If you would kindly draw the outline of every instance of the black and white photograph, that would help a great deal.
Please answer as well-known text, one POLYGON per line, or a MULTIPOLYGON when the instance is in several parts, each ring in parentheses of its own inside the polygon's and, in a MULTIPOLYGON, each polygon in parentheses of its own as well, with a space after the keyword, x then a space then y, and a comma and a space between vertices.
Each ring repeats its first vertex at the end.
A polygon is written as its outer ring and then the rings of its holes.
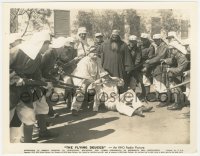
MULTIPOLYGON (((195 124, 197 116, 194 110, 197 104, 191 89, 191 75, 194 76, 195 70, 192 62, 197 52, 193 43, 196 27, 193 16, 197 7, 191 4, 186 7, 178 8, 180 3, 173 3, 162 8, 156 7, 152 9, 153 3, 148 9, 148 4, 136 6, 133 2, 121 8, 119 3, 112 3, 112 7, 98 7, 98 3, 93 3, 85 8, 74 2, 78 7, 69 7, 68 3, 59 4, 48 3, 44 5, 30 6, 23 7, 12 5, 6 8, 9 17, 6 19, 8 24, 4 35, 8 39, 4 44, 7 49, 3 51, 8 57, 7 79, 8 83, 7 107, 4 111, 8 115, 7 132, 9 137, 5 140, 14 147, 18 145, 24 146, 23 153, 33 145, 40 146, 47 144, 47 147, 58 143, 65 150, 80 150, 97 153, 104 151, 116 153, 125 152, 129 153, 152 152, 139 145, 155 144, 166 145, 189 145, 194 142, 195 134, 191 133, 195 131, 191 123, 195 124), (97 146, 106 144, 112 147, 97 146), (119 144, 124 146, 113 148, 119 144)), ((187 152, 183 149, 171 150, 165 152, 180 154, 187 152)))

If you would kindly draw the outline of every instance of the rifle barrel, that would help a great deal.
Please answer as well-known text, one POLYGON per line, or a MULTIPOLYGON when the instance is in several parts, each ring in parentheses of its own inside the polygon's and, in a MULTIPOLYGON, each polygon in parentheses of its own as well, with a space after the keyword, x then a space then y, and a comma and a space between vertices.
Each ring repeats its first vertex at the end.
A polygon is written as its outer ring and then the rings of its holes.
POLYGON ((190 81, 186 81, 182 83, 174 86, 170 88, 168 88, 169 90, 172 89, 185 85, 189 83, 190 83, 190 81))

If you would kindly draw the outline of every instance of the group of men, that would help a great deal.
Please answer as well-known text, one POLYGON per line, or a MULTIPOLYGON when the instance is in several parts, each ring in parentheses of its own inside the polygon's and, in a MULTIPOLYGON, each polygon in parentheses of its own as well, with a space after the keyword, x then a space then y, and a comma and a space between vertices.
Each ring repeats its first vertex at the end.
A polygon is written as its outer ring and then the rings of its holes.
POLYGON ((33 34, 29 40, 24 41, 17 35, 10 37, 10 127, 20 127, 23 123, 23 135, 21 142, 27 143, 32 142, 33 125, 37 122, 39 129, 39 137, 44 138, 55 137, 59 135, 47 130, 46 115, 54 116, 56 114, 53 108, 51 98, 55 88, 63 88, 65 91, 64 98, 73 115, 79 115, 80 110, 88 106, 97 112, 100 105, 104 105, 109 110, 117 111, 122 114, 129 116, 137 115, 143 117, 143 112, 151 111, 153 107, 148 106, 148 101, 151 101, 151 86, 153 85, 156 92, 156 99, 161 103, 156 107, 161 107, 168 106, 167 109, 172 110, 180 110, 184 106, 186 102, 182 100, 185 93, 189 102, 189 82, 182 85, 186 80, 189 80, 190 60, 189 61, 190 50, 188 45, 184 45, 176 36, 175 32, 169 32, 167 37, 168 41, 159 34, 153 35, 153 41, 148 33, 142 33, 140 37, 130 35, 128 43, 126 43, 121 39, 119 30, 113 30, 111 36, 104 41, 104 37, 102 33, 95 33, 95 42, 90 46, 87 40, 87 31, 85 27, 80 27, 76 38, 70 37, 62 37, 54 38, 48 31, 37 32, 33 34), (141 94, 137 93, 137 87, 141 87, 141 94), (163 101, 162 95, 167 95, 163 101))

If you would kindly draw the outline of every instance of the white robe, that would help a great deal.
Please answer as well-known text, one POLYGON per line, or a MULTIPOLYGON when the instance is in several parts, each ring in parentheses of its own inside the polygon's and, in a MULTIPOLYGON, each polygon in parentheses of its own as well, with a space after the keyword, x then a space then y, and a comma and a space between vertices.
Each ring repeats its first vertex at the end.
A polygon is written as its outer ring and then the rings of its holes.
MULTIPOLYGON (((119 113, 124 114, 128 116, 132 116, 135 110, 140 107, 144 105, 143 104, 137 97, 134 91, 133 90, 129 90, 126 92, 122 94, 119 94, 118 91, 116 83, 108 83, 98 86, 98 85, 95 87, 96 93, 94 100, 93 112, 94 111, 98 111, 98 108, 101 102, 101 99, 105 104, 106 108, 109 110, 116 111, 116 109, 119 113), (128 104, 132 105, 130 106, 126 105, 128 104)), ((112 79, 116 79, 118 78, 114 78, 112 79)))

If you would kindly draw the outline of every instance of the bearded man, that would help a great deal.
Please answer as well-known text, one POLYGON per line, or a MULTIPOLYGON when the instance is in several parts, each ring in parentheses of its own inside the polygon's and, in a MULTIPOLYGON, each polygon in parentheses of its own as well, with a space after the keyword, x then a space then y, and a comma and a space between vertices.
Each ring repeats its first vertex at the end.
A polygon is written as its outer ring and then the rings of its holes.
POLYGON ((119 30, 113 30, 111 35, 110 39, 106 41, 101 45, 100 50, 102 62, 102 67, 113 77, 117 77, 123 79, 125 83, 124 87, 121 87, 120 89, 120 93, 121 93, 125 92, 128 88, 128 84, 127 79, 128 79, 127 74, 128 73, 130 72, 132 67, 133 67, 133 64, 130 52, 126 43, 122 41, 119 34, 119 30))

